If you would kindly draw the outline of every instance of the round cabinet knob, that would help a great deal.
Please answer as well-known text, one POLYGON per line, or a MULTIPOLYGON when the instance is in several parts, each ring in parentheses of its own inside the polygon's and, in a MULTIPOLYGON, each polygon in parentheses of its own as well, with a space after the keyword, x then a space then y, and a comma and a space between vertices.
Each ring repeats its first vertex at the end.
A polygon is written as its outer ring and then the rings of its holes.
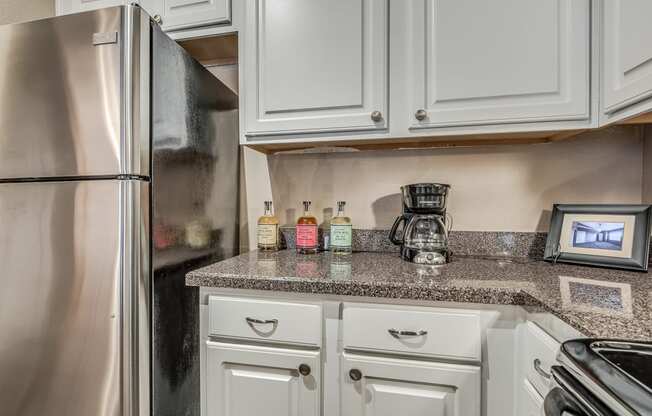
POLYGON ((352 369, 349 371, 349 375, 352 381, 357 381, 361 380, 362 376, 362 374, 360 370, 356 369, 352 369))
POLYGON ((157 14, 153 16, 153 20, 158 24, 161 25, 163 21, 162 17, 158 14, 157 14))
POLYGON ((423 109, 418 109, 415 114, 415 118, 420 121, 421 121, 425 120, 427 116, 427 112, 423 109))
POLYGON ((378 122, 382 121, 383 117, 381 112, 379 111, 374 111, 371 113, 371 117, 372 121, 377 122, 378 122))
POLYGON ((303 376, 307 376, 311 374, 311 369, 309 365, 305 364, 301 364, 298 369, 299 373, 303 376))

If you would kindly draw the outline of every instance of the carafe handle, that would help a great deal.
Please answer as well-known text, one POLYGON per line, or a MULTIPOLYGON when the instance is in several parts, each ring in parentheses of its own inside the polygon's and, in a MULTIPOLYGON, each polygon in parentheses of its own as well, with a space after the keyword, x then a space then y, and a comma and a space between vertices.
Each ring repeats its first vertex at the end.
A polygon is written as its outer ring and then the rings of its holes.
POLYGON ((404 236, 400 239, 396 239, 396 233, 400 224, 408 219, 404 216, 400 216, 398 217, 397 217, 390 231, 389 238, 391 242, 397 245, 400 245, 404 243, 404 236))
POLYGON ((452 231, 453 223, 453 218, 450 214, 446 213, 447 223, 447 236, 452 231))

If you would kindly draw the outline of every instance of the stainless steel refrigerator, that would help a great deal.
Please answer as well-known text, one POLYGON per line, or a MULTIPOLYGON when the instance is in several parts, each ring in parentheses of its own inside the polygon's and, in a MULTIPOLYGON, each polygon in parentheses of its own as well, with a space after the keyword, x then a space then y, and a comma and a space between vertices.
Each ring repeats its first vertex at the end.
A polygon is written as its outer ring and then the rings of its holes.
POLYGON ((190 269, 235 254, 238 248, 238 180, 237 97, 165 35, 138 6, 126 6, 0 27, 0 414, 10 416, 63 415, 70 416, 199 415, 198 292, 184 286, 184 274, 190 269))

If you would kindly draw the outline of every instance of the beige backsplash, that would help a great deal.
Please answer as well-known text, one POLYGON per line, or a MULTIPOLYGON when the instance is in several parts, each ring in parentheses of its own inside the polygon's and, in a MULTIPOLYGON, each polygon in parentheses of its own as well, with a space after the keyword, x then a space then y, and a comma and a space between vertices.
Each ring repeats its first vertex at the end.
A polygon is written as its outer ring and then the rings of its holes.
POLYGON ((269 173, 276 212, 283 224, 292 223, 299 212, 302 199, 312 199, 314 211, 321 221, 328 216, 338 200, 347 200, 347 213, 352 217, 356 228, 388 228, 400 210, 399 187, 404 184, 418 182, 442 182, 452 185, 448 208, 454 219, 453 229, 471 231, 547 231, 552 203, 640 203, 643 198, 643 168, 644 154, 652 156, 652 151, 647 151, 641 127, 621 126, 586 133, 571 141, 539 145, 489 146, 485 147, 319 154, 288 154, 267 156, 268 170, 260 165, 264 157, 252 157, 245 166, 247 173, 247 205, 251 235, 257 217, 262 211, 262 201, 269 196, 265 175, 269 173))

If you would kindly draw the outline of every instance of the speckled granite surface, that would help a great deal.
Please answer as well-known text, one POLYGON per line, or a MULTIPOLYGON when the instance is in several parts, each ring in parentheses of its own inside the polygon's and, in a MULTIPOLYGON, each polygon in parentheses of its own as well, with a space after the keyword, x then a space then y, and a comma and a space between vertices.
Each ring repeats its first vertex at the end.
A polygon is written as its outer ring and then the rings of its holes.
POLYGON ((327 252, 314 255, 297 255, 292 249, 274 253, 250 252, 200 269, 187 274, 186 285, 308 293, 396 298, 404 299, 520 305, 541 308, 554 314, 587 336, 631 339, 652 341, 652 278, 647 274, 561 264, 556 265, 524 258, 504 258, 500 259, 456 257, 452 263, 438 267, 421 266, 405 262, 392 253, 354 253, 350 256, 334 255, 327 252))
MULTIPOLYGON (((449 242, 450 248, 455 255, 476 255, 499 256, 529 257, 538 259, 542 259, 545 248, 547 233, 519 232, 488 232, 466 231, 452 231, 449 236, 449 242)), ((400 248, 389 241, 389 230, 379 229, 375 230, 353 229, 352 247, 354 251, 379 252, 389 252, 398 253, 400 248)), ((295 248, 295 227, 281 227, 283 246, 289 248, 295 248)), ((324 237, 328 235, 328 229, 319 228, 319 238, 321 249, 324 244, 324 237)))

